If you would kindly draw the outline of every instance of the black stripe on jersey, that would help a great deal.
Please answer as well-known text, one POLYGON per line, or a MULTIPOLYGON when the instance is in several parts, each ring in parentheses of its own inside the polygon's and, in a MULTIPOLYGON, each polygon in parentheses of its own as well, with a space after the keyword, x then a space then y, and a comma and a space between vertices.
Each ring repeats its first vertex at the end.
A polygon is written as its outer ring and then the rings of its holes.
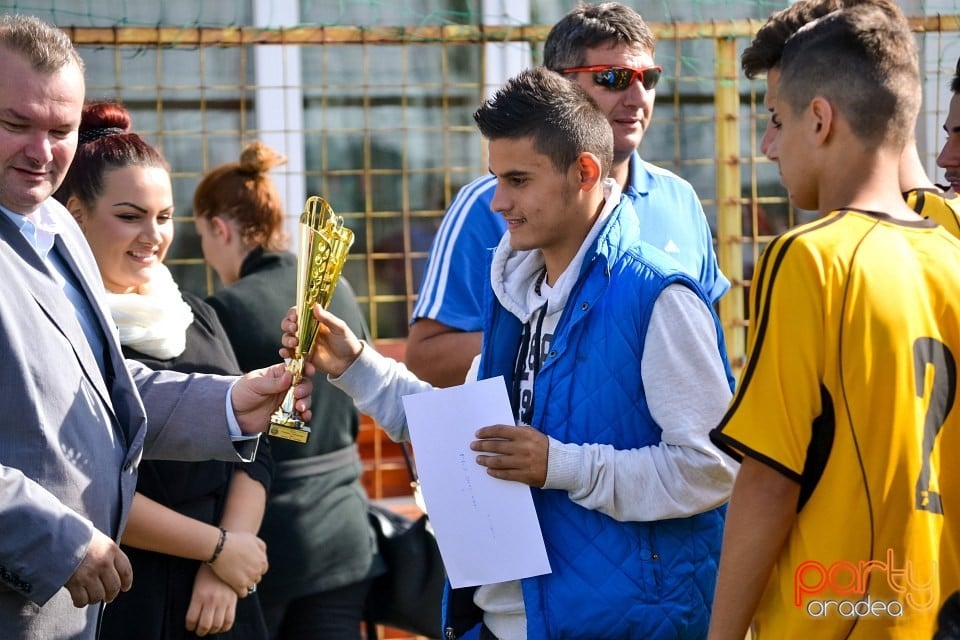
MULTIPOLYGON (((845 211, 815 224, 785 233, 763 253, 757 270, 761 275, 761 279, 750 286, 759 287, 755 296, 756 305, 750 322, 757 322, 756 337, 753 347, 753 352, 759 352, 762 348, 769 319, 770 308, 769 301, 778 271, 782 264, 786 254, 794 240, 802 235, 815 231, 839 221, 846 215, 845 211), (766 284, 763 277, 769 272, 770 284, 766 284), (767 263, 772 261, 774 266, 767 268, 767 263)), ((748 358, 747 366, 742 374, 738 389, 742 389, 748 386, 756 368, 756 358, 748 358)), ((742 398, 742 394, 738 392, 719 427, 722 428, 729 418, 736 410, 742 398)))
POLYGON ((833 401, 825 387, 820 385, 822 413, 813 421, 811 438, 808 446, 803 471, 798 474, 780 463, 744 445, 740 442, 723 433, 720 426, 710 432, 711 440, 716 446, 740 463, 746 455, 753 458, 799 484, 800 488, 796 509, 798 513, 807 502, 818 485, 830 456, 834 440, 836 424, 833 401))
MULTIPOLYGON (((753 347, 753 352, 759 352, 762 346, 766 329, 769 323, 769 305, 763 302, 769 299, 776 275, 792 242, 799 236, 822 228, 838 221, 844 217, 845 211, 821 221, 795 230, 786 232, 773 241, 761 255, 759 263, 755 271, 760 277, 751 283, 751 287, 757 287, 754 297, 755 304, 750 322, 757 322, 756 337, 753 347), (769 286, 765 281, 769 273, 769 286), (772 267, 766 266, 772 262, 772 267)), ((747 366, 742 373, 734 399, 718 426, 710 432, 711 440, 716 446, 739 462, 747 455, 760 461, 802 485, 801 489, 812 482, 810 493, 818 482, 823 469, 818 470, 812 467, 808 456, 803 472, 799 474, 779 463, 747 447, 722 432, 731 417, 736 411, 743 397, 742 390, 748 386, 755 372, 757 358, 748 358, 747 366)), ((833 424, 832 403, 830 408, 829 425, 833 424)), ((818 437, 815 433, 809 446, 813 446, 818 437)), ((833 441, 832 429, 829 435, 829 444, 833 441)), ((816 420, 813 426, 817 429, 816 420)))
POLYGON ((745 457, 750 457, 762 463, 798 483, 802 483, 802 476, 774 460, 744 445, 721 431, 721 427, 717 427, 710 432, 711 441, 722 451, 741 464, 745 457))
POLYGON ((913 209, 916 213, 922 215, 925 202, 925 193, 923 189, 915 189, 916 199, 914 204, 913 209))
POLYGON ((797 511, 801 510, 811 496, 822 476, 831 453, 834 440, 836 424, 835 418, 834 403, 825 386, 820 385, 821 405, 822 410, 820 415, 813 420, 811 438, 808 446, 803 469, 800 480, 801 488, 798 500, 797 511))

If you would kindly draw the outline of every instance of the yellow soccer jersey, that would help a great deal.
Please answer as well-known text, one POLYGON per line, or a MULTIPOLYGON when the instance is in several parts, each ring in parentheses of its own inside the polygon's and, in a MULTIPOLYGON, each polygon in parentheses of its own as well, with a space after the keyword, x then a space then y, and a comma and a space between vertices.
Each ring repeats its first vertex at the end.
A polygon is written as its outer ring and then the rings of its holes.
MULTIPOLYGON (((923 217, 935 221, 956 237, 960 238, 960 200, 954 192, 947 197, 945 189, 914 189, 903 194, 907 204, 923 217)), ((951 543, 955 540, 960 540, 951 528, 952 521, 947 520, 945 524, 943 539, 941 563, 941 577, 945 596, 960 587, 960 545, 951 543)), ((944 433, 940 446, 942 451, 956 451, 960 443, 960 434, 944 433), (957 442, 953 446, 950 442, 957 442)), ((956 471, 960 475, 960 470, 947 465, 940 473, 956 471)))
POLYGON ((713 434, 715 442, 734 456, 750 455, 801 484, 797 521, 784 545, 753 621, 757 640, 796 638, 931 638, 942 595, 940 587, 940 541, 945 517, 958 518, 958 510, 943 507, 957 502, 941 476, 941 433, 960 432, 960 411, 953 406, 957 381, 956 358, 960 356, 960 241, 929 221, 899 222, 885 216, 845 210, 791 230, 772 242, 761 256, 750 293, 751 325, 748 340, 748 360, 729 411, 713 434))
POLYGON ((954 193, 948 197, 941 191, 930 189, 915 189, 905 193, 904 197, 907 204, 923 217, 933 220, 942 226, 950 233, 956 237, 960 238, 960 199, 954 193))

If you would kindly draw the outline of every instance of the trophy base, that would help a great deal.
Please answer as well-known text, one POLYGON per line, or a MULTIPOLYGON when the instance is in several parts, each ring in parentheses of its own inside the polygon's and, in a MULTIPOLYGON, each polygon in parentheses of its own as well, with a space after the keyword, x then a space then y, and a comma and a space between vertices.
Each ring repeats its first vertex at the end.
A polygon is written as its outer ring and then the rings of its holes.
POLYGON ((276 437, 301 443, 307 443, 311 430, 304 422, 296 418, 274 418, 271 422, 269 427, 268 434, 273 437, 276 437))

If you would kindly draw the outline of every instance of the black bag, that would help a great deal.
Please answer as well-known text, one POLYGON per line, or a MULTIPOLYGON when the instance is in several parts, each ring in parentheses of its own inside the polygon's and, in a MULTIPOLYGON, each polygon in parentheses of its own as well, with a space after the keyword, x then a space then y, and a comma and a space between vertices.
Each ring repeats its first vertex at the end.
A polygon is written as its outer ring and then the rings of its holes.
MULTIPOLYGON (((364 618, 369 638, 376 638, 376 624, 412 632, 430 638, 442 638, 442 598, 446 575, 433 530, 425 514, 415 521, 372 502, 368 505, 368 515, 376 536, 379 549, 387 568, 386 573, 374 579, 365 602, 364 618)), ((407 457, 408 468, 415 479, 412 465, 407 457)))

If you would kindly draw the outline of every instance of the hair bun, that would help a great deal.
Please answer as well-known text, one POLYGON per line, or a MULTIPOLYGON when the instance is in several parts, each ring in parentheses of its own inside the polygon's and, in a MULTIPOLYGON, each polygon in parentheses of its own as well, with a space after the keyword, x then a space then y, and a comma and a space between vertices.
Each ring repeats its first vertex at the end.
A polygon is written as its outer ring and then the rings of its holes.
POLYGON ((267 172, 275 167, 285 164, 287 162, 287 158, 266 145, 259 141, 254 141, 245 147, 242 152, 239 160, 240 170, 246 173, 253 173, 258 174, 267 172))
POLYGON ((105 132, 93 137, 94 139, 103 135, 122 133, 129 133, 131 129, 131 117, 129 112, 121 105, 115 102, 103 101, 101 102, 91 102, 86 104, 83 109, 81 123, 79 129, 80 134, 101 130, 105 132))

